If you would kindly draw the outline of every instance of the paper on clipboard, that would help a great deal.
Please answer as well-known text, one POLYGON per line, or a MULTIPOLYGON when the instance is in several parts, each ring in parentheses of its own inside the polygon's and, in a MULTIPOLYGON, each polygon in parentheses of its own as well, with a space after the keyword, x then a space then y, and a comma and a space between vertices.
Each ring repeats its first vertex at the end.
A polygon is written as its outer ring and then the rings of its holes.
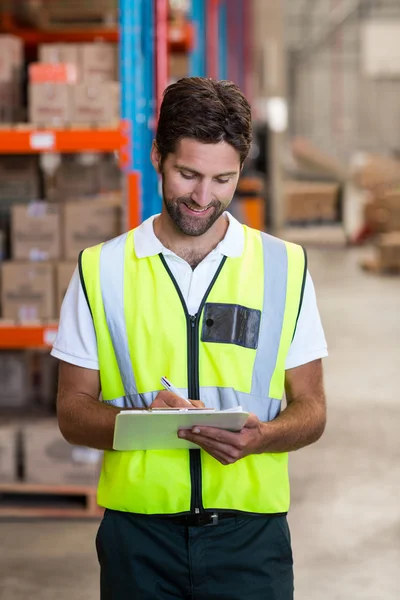
POLYGON ((249 415, 240 406, 221 411, 206 409, 177 409, 167 410, 163 409, 131 411, 121 411, 116 418, 113 449, 119 451, 148 450, 166 450, 199 448, 194 443, 178 438, 178 429, 190 429, 196 426, 202 426, 215 427, 232 431, 241 431, 249 415))

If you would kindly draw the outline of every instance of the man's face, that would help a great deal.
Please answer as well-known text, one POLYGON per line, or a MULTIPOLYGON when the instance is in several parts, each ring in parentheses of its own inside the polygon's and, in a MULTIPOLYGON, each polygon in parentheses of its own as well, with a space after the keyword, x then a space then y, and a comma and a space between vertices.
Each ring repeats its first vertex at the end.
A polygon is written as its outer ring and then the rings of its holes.
POLYGON ((231 203, 238 181, 240 173, 240 158, 238 152, 231 146, 225 142, 214 144, 206 144, 186 138, 179 142, 175 153, 169 154, 161 167, 159 153, 154 145, 152 152, 152 161, 157 170, 161 172, 163 189, 163 198, 165 209, 178 230, 187 235, 194 236, 201 236, 212 226, 231 203))

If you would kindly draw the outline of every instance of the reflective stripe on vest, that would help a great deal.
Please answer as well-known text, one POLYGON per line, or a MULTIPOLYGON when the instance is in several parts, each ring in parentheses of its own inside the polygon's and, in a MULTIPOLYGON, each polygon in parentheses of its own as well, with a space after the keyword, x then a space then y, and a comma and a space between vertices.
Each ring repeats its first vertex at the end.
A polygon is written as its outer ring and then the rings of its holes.
MULTIPOLYGON (((305 256, 300 247, 245 228, 245 251, 239 259, 227 259, 199 315, 196 364, 188 364, 187 345, 190 322, 169 274, 158 256, 138 259, 134 251, 134 236, 132 232, 84 252, 81 258, 83 278, 97 334, 103 401, 119 407, 148 408, 160 389, 160 377, 165 374, 186 394, 198 372, 200 398, 208 406, 220 409, 241 405, 264 421, 273 420, 279 414, 284 388, 285 362, 296 324, 305 273, 305 256), (213 330, 212 319, 204 319, 205 312, 226 315, 213 330)), ((99 502, 105 507, 141 513, 156 514, 189 512, 193 506, 188 451, 172 452, 106 452, 99 488, 99 502), (168 473, 168 478, 160 478, 160 473, 168 473), (127 493, 128 486, 132 486, 132 493, 127 493)), ((290 504, 286 454, 267 454, 248 457, 226 468, 206 453, 201 452, 202 507, 265 513, 286 512, 290 504)))

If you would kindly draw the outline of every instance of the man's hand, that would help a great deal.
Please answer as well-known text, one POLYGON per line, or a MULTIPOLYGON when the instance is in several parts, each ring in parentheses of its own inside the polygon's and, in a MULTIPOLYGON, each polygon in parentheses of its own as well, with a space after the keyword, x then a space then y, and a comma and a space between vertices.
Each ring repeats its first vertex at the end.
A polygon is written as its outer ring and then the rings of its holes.
POLYGON ((182 439, 187 440, 196 444, 224 465, 233 464, 238 461, 249 455, 262 453, 265 440, 265 424, 260 421, 257 416, 251 414, 248 419, 243 429, 239 432, 231 432, 217 428, 209 427, 195 427, 191 430, 180 430, 177 435, 182 439))
MULTIPOLYGON (((150 408, 190 408, 190 407, 187 401, 174 394, 171 392, 165 390, 158 393, 150 408)), ((195 401, 189 400, 191 407, 196 409, 205 407, 203 402, 199 401, 195 401)))

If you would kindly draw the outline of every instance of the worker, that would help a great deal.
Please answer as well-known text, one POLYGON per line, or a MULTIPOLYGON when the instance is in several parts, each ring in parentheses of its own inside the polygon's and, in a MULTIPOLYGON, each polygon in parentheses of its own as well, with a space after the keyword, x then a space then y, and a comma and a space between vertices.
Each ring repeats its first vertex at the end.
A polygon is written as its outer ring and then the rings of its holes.
POLYGON ((60 430, 69 443, 105 451, 98 491, 98 504, 106 509, 96 537, 102 600, 159 600, 178 599, 207 600, 292 600, 294 583, 292 551, 287 519, 289 506, 288 453, 318 441, 324 430, 326 417, 321 360, 328 352, 304 249, 242 225, 227 212, 252 141, 251 107, 239 88, 231 82, 200 78, 184 78, 169 86, 164 93, 155 140, 151 150, 151 162, 162 180, 162 212, 113 240, 82 251, 63 304, 53 355, 60 360, 58 415, 60 430), (176 387, 186 391, 195 408, 210 407, 218 410, 240 406, 251 414, 240 433, 205 427, 177 431, 177 436, 194 443, 194 450, 113 451, 114 422, 121 409, 185 407, 186 400, 161 388, 160 377, 167 376, 176 387), (286 389, 287 407, 281 407, 286 389))

